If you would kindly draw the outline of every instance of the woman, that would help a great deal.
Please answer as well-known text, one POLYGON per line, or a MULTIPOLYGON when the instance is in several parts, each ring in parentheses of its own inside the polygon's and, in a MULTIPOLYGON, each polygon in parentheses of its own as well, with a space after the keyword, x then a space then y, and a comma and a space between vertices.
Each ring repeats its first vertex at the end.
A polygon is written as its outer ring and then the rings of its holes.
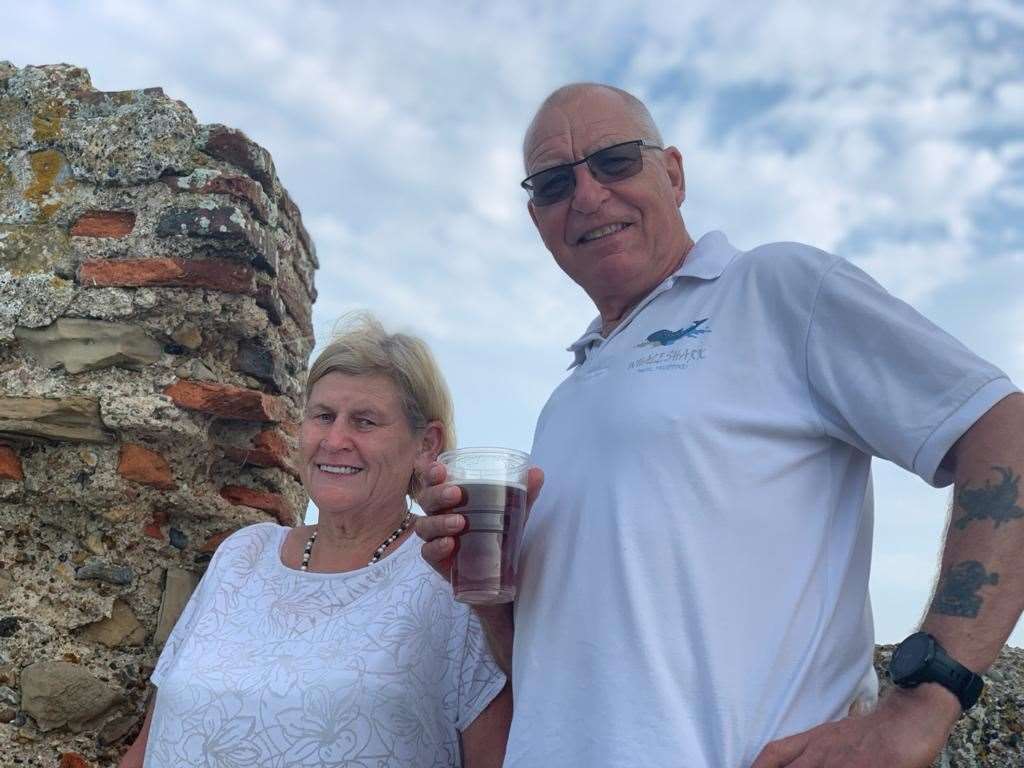
POLYGON ((454 446, 453 415, 448 389, 426 345, 416 337, 387 333, 371 315, 358 316, 319 356, 309 371, 299 450, 302 481, 319 512, 318 524, 292 529, 268 522, 244 528, 222 543, 166 644, 151 678, 158 690, 139 736, 120 765, 152 767, 198 765, 250 768, 254 766, 467 766, 473 768, 501 766, 511 709, 511 697, 503 675, 491 659, 475 615, 452 599, 449 585, 421 559, 408 499, 423 485, 421 475, 441 451, 454 446))

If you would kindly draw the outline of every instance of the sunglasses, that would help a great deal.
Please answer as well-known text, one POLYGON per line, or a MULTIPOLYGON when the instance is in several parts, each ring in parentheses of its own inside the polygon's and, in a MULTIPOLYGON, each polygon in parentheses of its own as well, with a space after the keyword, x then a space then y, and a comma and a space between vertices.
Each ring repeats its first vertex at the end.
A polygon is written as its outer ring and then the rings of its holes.
POLYGON ((594 179, 603 184, 615 182, 637 175, 643 168, 641 148, 660 149, 664 148, 640 139, 618 144, 599 150, 574 162, 554 166, 531 175, 521 182, 521 186, 529 192, 531 199, 536 206, 547 206, 568 199, 576 189, 574 167, 585 162, 594 179))

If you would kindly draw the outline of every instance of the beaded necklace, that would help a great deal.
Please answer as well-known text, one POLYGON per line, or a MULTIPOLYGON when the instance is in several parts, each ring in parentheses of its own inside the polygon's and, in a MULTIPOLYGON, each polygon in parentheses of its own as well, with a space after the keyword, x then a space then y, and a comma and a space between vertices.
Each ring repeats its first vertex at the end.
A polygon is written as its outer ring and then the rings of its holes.
MULTIPOLYGON (((411 523, 413 516, 410 508, 399 526, 377 547, 367 565, 371 565, 379 561, 389 546, 401 536, 411 523)), ((303 552, 301 567, 301 571, 307 571, 312 549, 317 536, 318 528, 314 528, 312 535, 308 539, 303 552)))

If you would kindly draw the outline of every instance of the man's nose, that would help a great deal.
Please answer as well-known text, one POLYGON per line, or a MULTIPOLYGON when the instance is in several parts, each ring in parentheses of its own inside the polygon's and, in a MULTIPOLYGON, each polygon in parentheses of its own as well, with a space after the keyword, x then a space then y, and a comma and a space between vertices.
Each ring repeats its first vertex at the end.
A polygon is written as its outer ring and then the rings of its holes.
POLYGON ((591 172, 587 163, 582 163, 573 169, 575 176, 575 187, 571 201, 572 208, 578 212, 587 214, 595 212, 608 197, 609 191, 603 184, 595 179, 591 172))

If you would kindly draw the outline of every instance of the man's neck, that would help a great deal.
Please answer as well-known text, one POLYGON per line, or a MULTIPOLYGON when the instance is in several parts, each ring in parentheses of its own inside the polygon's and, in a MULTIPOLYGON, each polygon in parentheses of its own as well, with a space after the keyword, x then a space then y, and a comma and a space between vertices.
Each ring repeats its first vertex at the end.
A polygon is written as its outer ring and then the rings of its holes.
POLYGON ((643 291, 624 302, 620 300, 614 300, 597 305, 601 318, 601 336, 607 338, 641 302, 645 300, 650 293, 667 278, 679 269, 692 250, 695 244, 691 237, 686 233, 684 245, 680 249, 681 255, 674 265, 643 291))

